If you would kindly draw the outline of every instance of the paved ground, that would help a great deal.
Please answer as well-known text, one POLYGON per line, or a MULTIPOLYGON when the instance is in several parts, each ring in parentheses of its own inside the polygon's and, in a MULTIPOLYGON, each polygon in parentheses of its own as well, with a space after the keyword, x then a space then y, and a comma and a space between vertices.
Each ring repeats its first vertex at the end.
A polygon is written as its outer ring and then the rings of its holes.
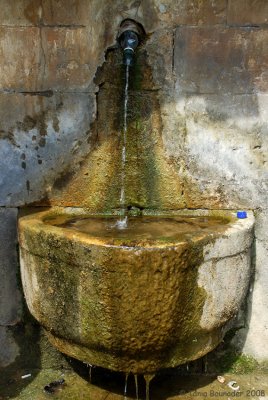
MULTIPOLYGON (((2 373, 0 377, 0 400, 14 399, 23 400, 45 400, 49 399, 62 400, 119 400, 136 399, 135 383, 133 375, 128 378, 128 394, 124 398, 124 376, 120 374, 115 374, 104 370, 92 369, 92 382, 89 384, 89 378, 80 373, 69 370, 44 369, 34 371, 20 370, 10 373, 7 377, 2 373), (58 388, 53 394, 44 391, 44 387, 53 381, 60 379, 64 379, 65 383, 58 388), (21 376, 31 373, 30 377, 22 379, 21 376)), ((151 382, 150 391, 150 400, 179 400, 202 399, 204 398, 226 400, 235 398, 244 399, 253 399, 268 400, 268 375, 224 375, 225 383, 220 383, 215 376, 202 375, 184 376, 179 376, 176 374, 168 373, 168 374, 156 376, 151 382), (240 388, 238 391, 232 391, 226 384, 231 381, 236 381, 240 388)), ((138 377, 139 387, 139 400, 144 400, 146 396, 144 380, 142 376, 138 377)))

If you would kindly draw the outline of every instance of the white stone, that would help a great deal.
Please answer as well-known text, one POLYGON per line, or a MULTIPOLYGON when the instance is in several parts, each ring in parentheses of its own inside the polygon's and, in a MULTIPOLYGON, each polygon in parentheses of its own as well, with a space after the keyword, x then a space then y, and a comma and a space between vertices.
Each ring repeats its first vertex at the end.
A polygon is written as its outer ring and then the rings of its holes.
MULTIPOLYGON (((247 212, 247 219, 239 219, 229 228, 227 230, 223 236, 219 238, 213 243, 208 244, 204 249, 204 260, 209 261, 210 259, 214 259, 233 256, 246 251, 251 247, 252 243, 253 236, 252 232, 254 221, 254 217, 252 212, 247 212)), ((234 213, 234 218, 236 218, 236 213, 234 213)))
POLYGON ((201 327, 209 330, 215 328, 218 324, 228 320, 237 313, 247 292, 251 270, 250 249, 246 253, 242 253, 232 257, 228 257, 218 260, 211 260, 203 264, 199 270, 198 285, 206 291, 207 298, 203 308, 203 312, 200 323, 201 327))
POLYGON ((250 314, 248 315, 247 332, 243 349, 243 352, 254 357, 260 361, 264 361, 268 359, 268 312, 267 314, 268 306, 268 270, 267 266, 268 254, 268 244, 257 240, 256 243, 256 267, 255 280, 253 284, 253 288, 250 309, 250 314))

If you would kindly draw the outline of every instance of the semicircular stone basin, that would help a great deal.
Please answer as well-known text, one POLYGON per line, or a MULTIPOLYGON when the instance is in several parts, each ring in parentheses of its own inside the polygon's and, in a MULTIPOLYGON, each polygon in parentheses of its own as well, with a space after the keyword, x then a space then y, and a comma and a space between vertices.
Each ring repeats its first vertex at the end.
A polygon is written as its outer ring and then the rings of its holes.
POLYGON ((28 306, 34 316, 47 331, 50 341, 61 351, 84 362, 114 370, 137 373, 154 372, 162 368, 171 367, 199 358, 214 348, 221 341, 231 319, 236 315, 247 292, 250 275, 250 251, 252 239, 253 216, 249 211, 247 219, 237 219, 234 212, 184 211, 159 216, 147 215, 129 218, 127 229, 118 229, 115 216, 91 216, 81 209, 53 209, 22 217, 19 221, 19 233, 22 281, 28 306))

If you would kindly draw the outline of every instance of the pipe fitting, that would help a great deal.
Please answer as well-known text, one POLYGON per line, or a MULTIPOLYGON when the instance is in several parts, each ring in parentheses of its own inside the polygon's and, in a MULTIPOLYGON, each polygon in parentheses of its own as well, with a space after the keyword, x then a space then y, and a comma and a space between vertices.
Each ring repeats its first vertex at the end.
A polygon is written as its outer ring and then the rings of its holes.
POLYGON ((134 52, 141 40, 143 33, 142 28, 132 20, 125 20, 121 25, 118 32, 118 41, 123 50, 124 58, 124 64, 131 67, 134 63, 134 52))

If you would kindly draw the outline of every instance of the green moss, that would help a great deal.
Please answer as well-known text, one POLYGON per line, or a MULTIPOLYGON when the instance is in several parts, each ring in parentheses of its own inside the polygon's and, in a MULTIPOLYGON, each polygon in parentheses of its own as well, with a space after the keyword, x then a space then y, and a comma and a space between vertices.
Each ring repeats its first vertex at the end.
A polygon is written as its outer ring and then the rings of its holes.
POLYGON ((208 369, 210 373, 228 373, 241 374, 258 373, 268 373, 268 362, 260 363, 252 357, 248 355, 243 354, 232 346, 222 349, 217 349, 208 355, 208 369))
POLYGON ((257 361, 253 358, 252 357, 241 354, 234 350, 233 351, 229 350, 226 354, 219 359, 219 365, 223 372, 229 372, 241 374, 244 374, 252 372, 257 369, 258 365, 257 361))

